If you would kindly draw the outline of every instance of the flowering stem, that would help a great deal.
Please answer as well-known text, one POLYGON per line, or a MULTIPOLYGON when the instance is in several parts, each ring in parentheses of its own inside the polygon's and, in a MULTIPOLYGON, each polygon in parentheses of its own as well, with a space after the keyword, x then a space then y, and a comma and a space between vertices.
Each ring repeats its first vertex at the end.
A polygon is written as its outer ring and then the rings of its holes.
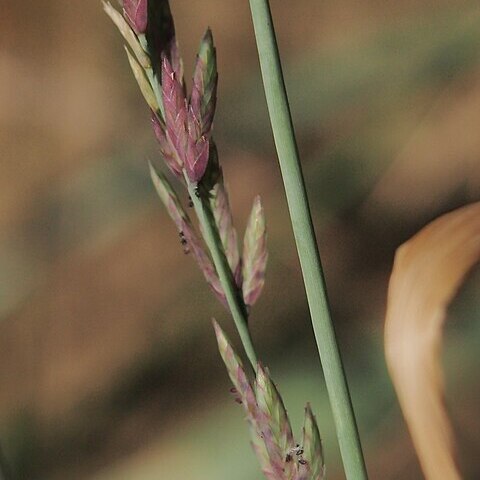
POLYGON ((327 296, 325 280, 312 220, 291 117, 272 17, 268 0, 249 0, 252 14, 266 97, 289 208, 315 335, 324 373, 346 475, 348 479, 368 479, 351 399, 332 320, 327 296))
POLYGON ((222 244, 216 223, 210 206, 207 201, 198 192, 196 185, 190 182, 187 176, 185 175, 186 184, 202 229, 205 241, 210 252, 230 310, 241 340, 250 363, 255 372, 257 368, 257 358, 248 326, 248 314, 244 304, 240 298, 238 289, 235 285, 235 281, 223 249, 222 244))

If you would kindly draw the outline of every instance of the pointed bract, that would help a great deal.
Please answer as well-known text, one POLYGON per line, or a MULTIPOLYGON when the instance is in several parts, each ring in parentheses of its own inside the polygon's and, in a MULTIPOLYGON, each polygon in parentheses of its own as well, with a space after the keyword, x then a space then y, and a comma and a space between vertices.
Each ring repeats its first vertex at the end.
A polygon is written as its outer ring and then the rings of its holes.
POLYGON ((243 273, 243 296, 246 305, 252 306, 258 299, 263 289, 265 278, 266 267, 268 256, 266 242, 266 224, 264 211, 260 197, 256 196, 253 207, 249 218, 245 235, 242 263, 243 273))
POLYGON ((185 247, 192 252, 206 280, 220 301, 226 306, 226 299, 215 269, 210 259, 204 249, 195 233, 194 229, 188 216, 181 205, 179 200, 171 185, 163 174, 158 174, 150 163, 150 172, 152 181, 159 196, 167 211, 177 227, 179 232, 186 243, 185 247))
POLYGON ((249 425, 252 445, 263 470, 269 480, 275 480, 274 469, 272 469, 270 460, 267 449, 263 440, 258 420, 259 413, 253 388, 244 370, 243 363, 236 353, 225 333, 214 319, 213 323, 216 335, 219 351, 227 369, 227 371, 239 397, 242 405, 246 413, 246 419, 249 425), (271 475, 266 474, 271 471, 271 475))
POLYGON ((180 162, 177 155, 174 152, 170 143, 167 138, 166 133, 165 126, 155 113, 152 113, 152 124, 155 135, 160 146, 160 149, 166 163, 169 168, 177 177, 181 178, 183 177, 182 170, 183 165, 180 162))
POLYGON ((150 172, 151 178, 157 193, 163 203, 167 209, 167 211, 179 230, 182 231, 185 223, 190 223, 189 217, 181 205, 179 199, 170 183, 162 173, 158 173, 151 163, 149 163, 150 172))
POLYGON ((184 160, 186 156, 187 144, 187 106, 183 86, 179 80, 168 58, 164 57, 162 65, 162 92, 165 114, 166 133, 172 147, 173 151, 177 158, 178 163, 183 165, 184 160))
POLYGON ((303 431, 303 455, 308 467, 308 480, 323 480, 325 476, 325 469, 322 444, 317 423, 309 404, 307 404, 305 411, 305 417, 303 431))
POLYGON ((185 90, 184 73, 184 68, 183 61, 180 54, 178 43, 175 37, 173 37, 170 43, 170 51, 169 55, 167 55, 170 60, 172 68, 177 78, 182 85, 185 90))
POLYGON ((148 21, 148 13, 147 15, 148 1, 146 0, 123 0, 123 8, 125 17, 137 34, 141 34, 146 32, 148 21))
POLYGON ((147 79, 144 70, 137 61, 132 55, 127 48, 125 48, 130 65, 141 91, 141 92, 150 108, 152 110, 155 112, 159 112, 159 106, 155 95, 151 85, 147 79))
POLYGON ((241 361, 221 327, 214 321, 214 326, 220 353, 234 387, 235 396, 246 412, 252 440, 252 446, 257 456, 265 476, 269 480, 322 480, 324 469, 320 438, 315 420, 308 406, 307 409, 303 440, 307 448, 295 444, 291 427, 283 401, 270 377, 268 370, 259 364, 257 370, 257 376, 254 389, 246 375, 241 361))
POLYGON ((194 113, 191 105, 188 110, 187 119, 188 131, 188 135, 186 156, 184 160, 185 164, 185 169, 189 178, 192 183, 198 183, 203 177, 207 168, 209 157, 209 141, 202 133, 198 117, 194 113))
POLYGON ((108 2, 103 1, 103 7, 105 12, 116 26, 135 55, 138 61, 143 68, 151 68, 151 62, 149 56, 140 43, 135 33, 120 12, 117 10, 108 2))
POLYGON ((255 389, 261 427, 272 464, 274 466, 277 478, 291 479, 295 466, 294 462, 285 462, 286 454, 294 447, 294 441, 291 427, 283 401, 271 379, 268 371, 259 363, 255 385, 255 389))
POLYGON ((236 231, 233 224, 233 218, 227 191, 223 181, 219 181, 214 187, 211 193, 210 202, 221 240, 229 265, 236 282, 237 286, 241 287, 242 283, 242 278, 241 265, 236 231))
POLYGON ((279 394, 277 389, 270 377, 268 370, 259 363, 255 385, 256 396, 259 409, 267 420, 276 444, 277 444, 283 457, 285 456, 285 452, 289 451, 294 445, 293 435, 289 419, 282 399, 279 394))
POLYGON ((208 136, 210 135, 215 112, 218 80, 216 53, 213 41, 211 30, 208 29, 202 40, 196 62, 193 80, 191 103, 194 112, 199 119, 202 134, 208 136))

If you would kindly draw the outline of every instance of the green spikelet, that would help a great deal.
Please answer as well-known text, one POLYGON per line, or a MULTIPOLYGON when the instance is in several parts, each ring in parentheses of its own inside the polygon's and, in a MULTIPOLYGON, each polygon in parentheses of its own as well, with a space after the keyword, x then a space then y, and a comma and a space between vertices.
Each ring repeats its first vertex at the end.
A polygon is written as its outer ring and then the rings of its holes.
POLYGON ((268 257, 266 242, 266 224, 264 210, 259 196, 256 196, 254 203, 248 222, 244 240, 243 259, 243 293, 245 304, 251 306, 257 301, 264 287, 266 266, 268 257))
POLYGON ((140 88, 142 94, 150 109, 156 112, 160 112, 160 107, 153 89, 148 79, 147 79, 145 71, 138 62, 133 56, 127 48, 125 48, 131 69, 140 88))
POLYGON ((231 270, 238 286, 241 286, 242 279, 241 274, 240 257, 238 247, 237 233, 233 225, 233 218, 227 191, 223 181, 215 185, 210 194, 210 202, 224 250, 231 270))

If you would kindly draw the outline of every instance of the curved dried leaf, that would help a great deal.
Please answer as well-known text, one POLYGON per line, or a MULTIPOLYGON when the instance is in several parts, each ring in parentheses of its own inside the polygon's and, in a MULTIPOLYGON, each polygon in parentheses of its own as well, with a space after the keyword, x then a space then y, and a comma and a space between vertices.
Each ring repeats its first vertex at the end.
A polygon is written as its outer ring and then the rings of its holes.
POLYGON ((455 462, 452 431, 445 408, 443 379, 439 356, 442 338, 442 329, 446 316, 446 309, 460 286, 466 274, 480 258, 480 203, 475 203, 443 216, 431 223, 398 250, 389 286, 385 331, 385 345, 387 364, 423 470, 427 479, 455 480, 461 478, 455 462))

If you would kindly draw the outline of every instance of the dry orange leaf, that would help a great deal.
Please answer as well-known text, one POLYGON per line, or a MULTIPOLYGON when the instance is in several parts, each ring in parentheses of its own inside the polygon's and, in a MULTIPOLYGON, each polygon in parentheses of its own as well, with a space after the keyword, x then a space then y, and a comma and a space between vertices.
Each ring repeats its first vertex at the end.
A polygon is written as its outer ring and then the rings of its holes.
POLYGON ((389 287, 385 331, 385 348, 388 367, 425 476, 429 480, 455 480, 461 478, 454 456, 454 445, 452 431, 445 407, 443 377, 440 360, 440 353, 442 342, 442 328, 446 318, 446 310, 468 271, 476 264, 480 257, 480 202, 467 206, 445 215, 431 223, 397 250, 389 287))

